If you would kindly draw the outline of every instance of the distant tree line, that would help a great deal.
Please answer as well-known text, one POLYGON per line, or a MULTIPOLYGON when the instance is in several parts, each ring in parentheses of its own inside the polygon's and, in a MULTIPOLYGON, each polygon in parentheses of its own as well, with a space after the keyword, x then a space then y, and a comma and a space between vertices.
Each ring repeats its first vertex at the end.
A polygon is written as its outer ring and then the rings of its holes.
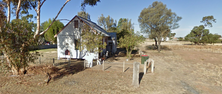
POLYGON ((221 41, 219 38, 221 37, 221 35, 215 34, 210 33, 209 30, 210 29, 204 29, 207 27, 212 27, 212 22, 216 22, 216 18, 215 20, 213 16, 207 16, 203 17, 201 22, 205 25, 195 26, 188 35, 186 35, 184 40, 187 41, 193 42, 193 43, 198 45, 200 44, 204 44, 208 43, 213 44, 218 42, 222 42, 221 41))

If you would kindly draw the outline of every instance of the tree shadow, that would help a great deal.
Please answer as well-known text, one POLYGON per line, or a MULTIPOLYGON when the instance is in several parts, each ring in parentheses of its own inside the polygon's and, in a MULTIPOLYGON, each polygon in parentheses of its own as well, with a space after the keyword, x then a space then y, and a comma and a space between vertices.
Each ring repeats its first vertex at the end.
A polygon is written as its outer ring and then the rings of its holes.
MULTIPOLYGON (((158 48, 156 46, 152 45, 148 45, 144 48, 146 48, 146 50, 158 50, 158 48)), ((168 47, 164 45, 161 45, 161 50, 162 50, 168 51, 173 50, 168 47)))
POLYGON ((62 78, 67 75, 72 75, 81 71, 85 70, 84 67, 84 61, 82 60, 74 60, 76 61, 71 60, 70 62, 62 62, 58 63, 58 66, 54 67, 52 67, 50 74, 51 75, 53 75, 52 78, 54 81, 62 78))

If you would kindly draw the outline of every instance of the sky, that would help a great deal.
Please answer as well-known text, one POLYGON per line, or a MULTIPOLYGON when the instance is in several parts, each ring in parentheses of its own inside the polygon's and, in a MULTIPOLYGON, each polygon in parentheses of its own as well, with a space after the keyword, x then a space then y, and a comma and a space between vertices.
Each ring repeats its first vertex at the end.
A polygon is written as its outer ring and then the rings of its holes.
MULTIPOLYGON (((204 24, 200 22, 204 16, 208 16, 213 15, 216 20, 216 23, 213 23, 213 27, 209 27, 210 33, 222 35, 222 0, 159 0, 157 1, 161 1, 164 4, 166 4, 167 8, 170 9, 177 14, 177 15, 182 17, 182 19, 178 22, 180 26, 180 27, 171 31, 174 33, 176 33, 176 37, 184 37, 188 34, 190 33, 194 26, 198 26, 204 24)), ((109 14, 113 19, 118 21, 121 18, 126 18, 131 19, 132 22, 134 27, 134 31, 140 31, 139 23, 138 21, 138 17, 143 9, 148 7, 150 5, 156 0, 99 0, 102 2, 98 2, 96 6, 88 6, 87 5, 86 10, 90 15, 91 21, 97 23, 98 18, 103 14, 106 18, 109 14)), ((54 18, 66 0, 47 0, 42 7, 41 12, 41 23, 48 20, 50 18, 54 18)), ((81 1, 83 0, 70 0, 72 1, 68 2, 57 19, 66 19, 70 20, 81 11, 81 1)), ((62 22, 63 22, 65 26, 69 21, 67 21, 63 20, 62 22)), ((36 15, 36 14, 33 10, 29 13, 36 15)))

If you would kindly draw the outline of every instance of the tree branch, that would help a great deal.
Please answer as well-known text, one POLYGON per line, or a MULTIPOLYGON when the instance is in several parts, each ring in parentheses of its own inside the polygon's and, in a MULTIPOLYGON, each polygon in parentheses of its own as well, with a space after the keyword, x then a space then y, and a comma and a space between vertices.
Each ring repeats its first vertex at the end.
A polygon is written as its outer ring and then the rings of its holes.
POLYGON ((32 5, 33 9, 37 12, 36 8, 32 5))
POLYGON ((41 7, 44 3, 46 0, 45 0, 41 3, 40 7, 41 9, 41 7))
POLYGON ((16 11, 16 19, 20 18, 19 17, 19 13, 21 5, 21 0, 19 0, 18 3, 18 5, 16 11))
MULTIPOLYGON (((51 24, 49 25, 47 29, 40 33, 39 35, 43 35, 44 33, 48 31, 48 30, 51 26, 56 20, 62 10, 65 6, 70 0, 67 0, 61 8, 59 12, 58 12, 56 16, 53 20, 51 24)), ((36 36, 35 34, 34 38, 36 36)))

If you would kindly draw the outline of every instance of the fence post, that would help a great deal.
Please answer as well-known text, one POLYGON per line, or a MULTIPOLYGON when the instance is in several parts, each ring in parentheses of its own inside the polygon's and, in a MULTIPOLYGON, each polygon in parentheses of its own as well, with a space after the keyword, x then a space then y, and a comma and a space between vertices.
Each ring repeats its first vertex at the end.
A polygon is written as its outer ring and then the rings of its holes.
POLYGON ((5 55, 3 55, 3 58, 2 63, 4 63, 5 59, 5 55))
POLYGON ((41 57, 39 57, 39 62, 41 65, 41 57))
POLYGON ((69 62, 69 66, 70 68, 71 59, 71 57, 68 62, 69 62))
POLYGON ((54 63, 55 59, 53 58, 53 67, 55 64, 54 65, 55 61, 54 63))
POLYGON ((147 66, 147 62, 149 61, 145 61, 144 64, 144 74, 146 74, 147 66))
POLYGON ((125 70, 125 60, 123 63, 123 73, 125 70))
POLYGON ((139 69, 140 63, 136 62, 134 62, 133 65, 133 76, 132 85, 135 87, 139 87, 139 69))
POLYGON ((86 65, 86 60, 84 60, 84 70, 86 65))
POLYGON ((151 73, 153 73, 154 69, 154 60, 152 60, 151 67, 151 73))
POLYGON ((104 67, 105 63, 104 65, 104 59, 103 62, 103 70, 104 72, 104 67))

